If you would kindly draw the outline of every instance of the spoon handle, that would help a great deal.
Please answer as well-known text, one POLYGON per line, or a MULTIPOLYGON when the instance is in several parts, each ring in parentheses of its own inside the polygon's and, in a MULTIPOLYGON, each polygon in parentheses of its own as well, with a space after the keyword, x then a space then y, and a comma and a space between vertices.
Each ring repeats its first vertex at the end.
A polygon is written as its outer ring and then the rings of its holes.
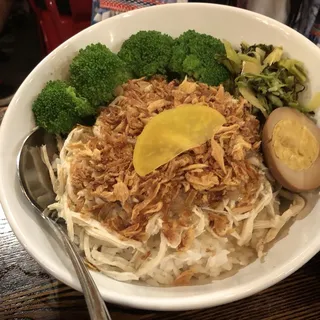
POLYGON ((111 320, 111 317, 109 313, 103 300, 102 299, 94 281, 84 263, 82 258, 79 253, 78 249, 74 243, 70 239, 62 227, 47 216, 47 208, 43 214, 44 218, 55 233, 55 234, 63 244, 67 253, 69 256, 72 262, 79 279, 87 305, 91 320, 111 320))

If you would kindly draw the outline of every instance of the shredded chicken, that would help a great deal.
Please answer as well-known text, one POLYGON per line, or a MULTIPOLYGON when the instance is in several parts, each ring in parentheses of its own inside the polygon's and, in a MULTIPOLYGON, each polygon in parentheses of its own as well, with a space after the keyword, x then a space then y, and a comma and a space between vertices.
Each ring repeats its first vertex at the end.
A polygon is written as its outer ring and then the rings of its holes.
MULTIPOLYGON (((259 122, 251 112, 251 107, 244 99, 236 100, 221 86, 217 88, 185 80, 180 84, 174 81, 169 83, 159 77, 148 81, 143 79, 131 80, 119 89, 120 94, 107 108, 103 108, 94 127, 79 126, 72 131, 63 145, 54 171, 46 157, 57 195, 57 203, 52 205, 67 222, 69 236, 80 244, 85 252, 87 263, 94 266, 107 275, 122 281, 152 279, 157 269, 158 283, 186 284, 196 273, 204 273, 218 263, 228 263, 228 255, 236 249, 224 250, 219 243, 232 243, 236 247, 253 247, 261 257, 265 244, 273 240, 283 225, 305 205, 298 196, 293 199, 293 206, 281 216, 274 209, 274 197, 271 186, 266 178, 259 149, 260 145, 259 122), (178 156, 145 177, 141 177, 135 172, 132 161, 136 139, 150 119, 162 111, 178 107, 185 103, 202 103, 220 112, 226 119, 226 123, 215 132, 211 140, 178 156), (206 247, 207 262, 199 263, 198 243, 206 247), (161 278, 161 270, 168 268, 164 261, 171 265, 174 275, 161 278), (265 211, 269 212, 269 218, 263 215, 265 211), (195 267, 190 270, 193 259, 195 267), (264 235, 258 238, 260 230, 264 235)), ((250 261, 233 258, 239 265, 246 265, 250 261)), ((232 267, 225 265, 224 270, 232 267)))
MULTIPOLYGON (((174 210, 171 204, 179 198, 185 199, 192 190, 197 190, 194 204, 214 206, 231 191, 238 190, 240 195, 235 207, 248 205, 259 187, 261 180, 259 169, 251 165, 246 159, 247 151, 257 151, 255 145, 259 140, 259 123, 250 113, 250 106, 243 100, 234 100, 229 94, 224 92, 223 87, 216 88, 185 81, 179 85, 174 82, 168 83, 160 78, 149 81, 141 80, 133 80, 123 86, 122 95, 101 112, 93 129, 89 128, 77 128, 83 133, 66 146, 68 157, 70 161, 71 185, 73 197, 69 197, 69 205, 83 214, 97 219, 126 237, 141 241, 145 236, 145 228, 152 215, 161 211, 164 216, 164 224, 172 225, 175 215, 180 209, 174 210), (203 103, 217 110, 226 117, 227 123, 215 135, 212 139, 203 145, 180 155, 146 177, 140 177, 135 173, 132 163, 134 143, 150 118, 164 110, 174 108, 186 102, 190 103, 203 103), (100 214, 106 203, 121 202, 122 215, 100 214)), ((179 234, 180 220, 173 224, 179 234)), ((183 227, 192 227, 192 220, 183 227)))

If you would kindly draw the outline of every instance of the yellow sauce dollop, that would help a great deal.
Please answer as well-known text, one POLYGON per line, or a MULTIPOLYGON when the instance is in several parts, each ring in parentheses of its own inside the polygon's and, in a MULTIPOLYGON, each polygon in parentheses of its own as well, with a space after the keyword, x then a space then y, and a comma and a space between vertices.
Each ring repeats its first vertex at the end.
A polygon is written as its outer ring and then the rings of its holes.
POLYGON ((292 170, 301 171, 310 168, 317 158, 319 154, 319 144, 314 136, 307 127, 302 125, 298 121, 292 120, 281 120, 274 127, 272 138, 272 143, 276 156, 292 170))

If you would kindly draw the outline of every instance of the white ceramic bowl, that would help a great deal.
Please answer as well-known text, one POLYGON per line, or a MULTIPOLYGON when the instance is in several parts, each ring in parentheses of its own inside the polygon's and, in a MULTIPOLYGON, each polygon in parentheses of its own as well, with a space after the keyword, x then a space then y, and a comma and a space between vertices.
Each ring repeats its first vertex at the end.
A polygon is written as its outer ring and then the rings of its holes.
MULTIPOLYGON (((52 275, 73 288, 80 290, 80 286, 68 259, 46 229, 41 218, 34 216, 32 209, 21 193, 16 174, 16 161, 17 153, 23 139, 34 126, 31 105, 46 81, 63 77, 67 73, 69 61, 79 49, 93 42, 102 42, 116 52, 124 40, 137 31, 152 29, 161 31, 176 36, 187 30, 192 29, 226 39, 238 46, 243 39, 249 43, 261 42, 268 44, 281 45, 294 57, 304 62, 309 72, 312 90, 320 91, 320 79, 317 71, 320 64, 320 49, 293 30, 273 20, 251 12, 230 7, 204 4, 175 4, 147 8, 120 15, 100 23, 83 31, 60 46, 40 63, 25 80, 13 98, 1 127, 0 142, 0 187, 1 201, 7 218, 17 237, 29 253, 52 275)), ((264 264, 257 261, 243 269, 232 277, 205 285, 183 287, 161 288, 149 287, 118 282, 98 273, 92 273, 104 300, 133 307, 158 310, 182 310, 208 307, 230 302, 251 295, 268 287, 285 278, 304 264, 320 250, 320 202, 314 209, 305 219, 295 222, 288 235, 277 243, 268 254, 264 264)))

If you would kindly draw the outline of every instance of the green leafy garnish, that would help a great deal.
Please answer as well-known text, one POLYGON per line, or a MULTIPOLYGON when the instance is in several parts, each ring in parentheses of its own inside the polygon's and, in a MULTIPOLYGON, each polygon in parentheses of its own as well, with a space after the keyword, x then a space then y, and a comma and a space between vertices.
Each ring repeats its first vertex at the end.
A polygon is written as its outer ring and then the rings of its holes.
POLYGON ((294 59, 290 59, 284 56, 282 47, 275 47, 271 45, 257 44, 251 46, 244 42, 240 44, 242 49, 238 52, 234 50, 229 42, 224 41, 224 44, 226 52, 225 56, 220 58, 222 62, 231 72, 234 78, 235 88, 233 93, 239 93, 245 98, 266 117, 276 108, 287 106, 298 109, 302 112, 310 112, 316 109, 320 104, 320 93, 316 95, 305 107, 299 101, 299 94, 304 91, 307 80, 307 74, 302 62, 294 59))

